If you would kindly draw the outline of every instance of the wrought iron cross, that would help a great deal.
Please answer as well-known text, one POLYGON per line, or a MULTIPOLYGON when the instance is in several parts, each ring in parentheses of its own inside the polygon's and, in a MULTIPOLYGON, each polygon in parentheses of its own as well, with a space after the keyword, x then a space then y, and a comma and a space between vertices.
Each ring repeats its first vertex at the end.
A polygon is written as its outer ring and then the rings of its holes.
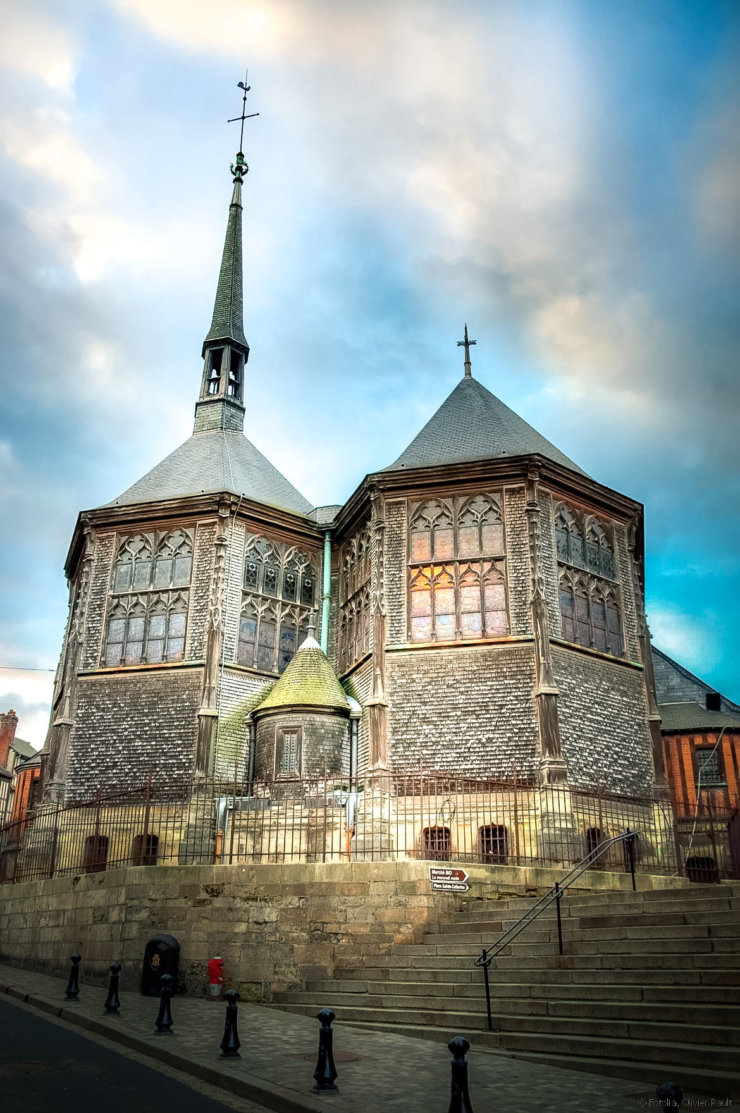
POLYGON ((470 355, 470 347, 476 345, 476 340, 469 340, 468 333, 467 324, 465 324, 464 331, 464 339, 457 342, 457 346, 463 346, 465 349, 465 355, 464 372, 466 377, 472 377, 470 355))
POLYGON ((228 122, 232 122, 241 121, 239 153, 243 153, 243 142, 244 122, 246 119, 256 117, 260 113, 245 114, 247 95, 251 88, 248 84, 248 69, 245 72, 245 79, 243 82, 239 81, 237 86, 243 90, 243 97, 242 114, 238 117, 229 119, 228 122))

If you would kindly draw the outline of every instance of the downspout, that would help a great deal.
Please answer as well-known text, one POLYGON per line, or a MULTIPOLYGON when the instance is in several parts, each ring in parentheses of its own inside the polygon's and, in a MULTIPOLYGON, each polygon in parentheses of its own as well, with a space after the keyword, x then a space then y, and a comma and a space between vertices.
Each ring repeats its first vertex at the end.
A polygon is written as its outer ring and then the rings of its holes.
POLYGON ((321 636, 320 645, 324 654, 328 654, 328 632, 330 608, 331 566, 331 530, 326 530, 324 534, 323 568, 322 603, 321 628, 321 636))

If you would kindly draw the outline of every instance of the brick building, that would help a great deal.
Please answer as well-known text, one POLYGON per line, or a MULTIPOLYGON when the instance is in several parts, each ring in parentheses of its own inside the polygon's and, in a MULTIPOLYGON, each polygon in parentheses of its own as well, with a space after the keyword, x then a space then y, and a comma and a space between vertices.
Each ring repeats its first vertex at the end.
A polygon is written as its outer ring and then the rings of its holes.
POLYGON ((151 776, 159 783, 217 774, 273 778, 310 773, 320 760, 331 773, 368 778, 423 767, 475 777, 520 776, 541 785, 565 783, 636 794, 664 788, 661 735, 643 601, 642 506, 591 478, 473 377, 466 327, 461 381, 395 462, 365 478, 343 506, 313 507, 243 435, 250 357, 242 317, 241 194, 247 167, 241 152, 232 170, 234 182, 212 322, 203 344, 203 370, 191 437, 112 502, 79 514, 67 560, 70 604, 44 757, 44 799, 74 801, 151 776), (315 620, 319 644, 308 633, 315 620))
POLYGON ((0 828, 4 823, 20 821, 29 808, 33 807, 37 794, 37 788, 40 772, 40 759, 37 751, 26 741, 16 736, 18 717, 13 709, 0 714, 0 828))

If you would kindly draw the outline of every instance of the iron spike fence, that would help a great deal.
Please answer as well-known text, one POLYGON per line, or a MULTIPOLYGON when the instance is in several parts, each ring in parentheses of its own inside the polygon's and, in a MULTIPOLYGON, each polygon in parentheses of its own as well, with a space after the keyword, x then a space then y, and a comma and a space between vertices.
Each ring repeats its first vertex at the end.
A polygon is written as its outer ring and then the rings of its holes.
MULTIPOLYGON (((709 800, 694 814, 678 818, 664 801, 563 786, 539 786, 521 779, 489 780, 419 771, 389 775, 377 781, 326 776, 304 780, 286 778, 270 782, 223 780, 153 782, 56 807, 42 805, 21 821, 0 827, 0 881, 13 882, 135 865, 287 863, 408 859, 513 865, 570 867, 609 839, 629 829, 641 832, 634 849, 636 871, 684 875, 695 881, 717 881, 723 877, 740 877, 739 802, 718 812, 709 800)), ((631 866, 623 843, 617 843, 593 863, 593 868, 626 871, 631 866)))

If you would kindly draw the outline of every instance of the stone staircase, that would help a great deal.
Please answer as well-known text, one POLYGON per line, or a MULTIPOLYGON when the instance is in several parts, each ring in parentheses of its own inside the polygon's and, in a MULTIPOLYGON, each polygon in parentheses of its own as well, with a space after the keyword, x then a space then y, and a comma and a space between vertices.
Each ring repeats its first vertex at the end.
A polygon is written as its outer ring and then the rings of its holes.
POLYGON ((464 1033, 474 1047, 562 1066, 652 1081, 673 1077, 700 1092, 740 1096, 740 883, 628 892, 571 892, 563 898, 562 914, 565 955, 559 956, 554 905, 491 963, 490 974, 494 1031, 488 1032, 482 971, 473 965, 475 957, 530 908, 535 898, 469 901, 463 911, 451 914, 447 921, 428 926, 419 944, 396 944, 387 956, 368 954, 337 970, 333 979, 307 982, 303 990, 275 994, 276 1007, 312 1015, 329 1004, 337 1013, 337 1022, 390 1029, 397 1026, 408 1035, 438 1039, 464 1033))

